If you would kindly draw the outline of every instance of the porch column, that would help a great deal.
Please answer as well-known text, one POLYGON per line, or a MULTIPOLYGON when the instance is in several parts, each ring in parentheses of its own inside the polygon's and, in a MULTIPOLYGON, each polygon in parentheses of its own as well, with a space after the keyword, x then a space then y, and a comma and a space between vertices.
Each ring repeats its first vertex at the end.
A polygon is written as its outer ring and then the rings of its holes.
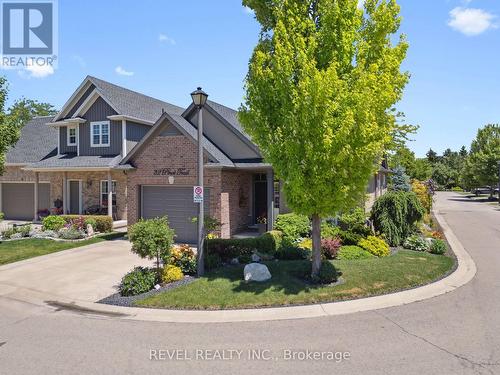
POLYGON ((273 171, 272 169, 268 171, 266 175, 267 179, 267 228, 269 232, 273 229, 274 221, 274 176, 273 171))
POLYGON ((63 214, 65 215, 67 211, 67 172, 64 172, 63 175, 63 190, 62 194, 63 208, 63 214))
POLYGON ((112 196, 112 184, 111 171, 109 170, 107 175, 108 197, 108 217, 109 215, 112 219, 113 217, 112 196))
POLYGON ((39 203, 38 201, 39 193, 39 173, 35 171, 34 195, 34 209, 33 220, 34 222, 38 221, 38 214, 37 216, 39 203))

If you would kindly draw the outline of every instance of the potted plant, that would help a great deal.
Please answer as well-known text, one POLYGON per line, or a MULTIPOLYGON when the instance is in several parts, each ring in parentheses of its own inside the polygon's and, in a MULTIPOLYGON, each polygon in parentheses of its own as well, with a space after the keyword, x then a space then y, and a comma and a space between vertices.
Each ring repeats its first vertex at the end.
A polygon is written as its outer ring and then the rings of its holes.
POLYGON ((258 232, 260 235, 265 233, 267 229, 267 218, 264 216, 259 216, 257 219, 257 224, 258 232))

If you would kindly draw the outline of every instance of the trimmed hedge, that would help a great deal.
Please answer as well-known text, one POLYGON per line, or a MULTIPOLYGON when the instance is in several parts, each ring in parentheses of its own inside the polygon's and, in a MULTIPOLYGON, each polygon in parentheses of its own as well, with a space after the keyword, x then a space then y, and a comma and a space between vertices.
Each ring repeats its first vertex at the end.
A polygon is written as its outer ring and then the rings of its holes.
POLYGON ((96 225, 95 230, 102 233, 107 233, 112 232, 113 226, 113 221, 110 216, 102 215, 59 215, 68 223, 75 219, 82 217, 86 220, 90 220, 95 221, 96 225))
POLYGON ((274 228, 279 231, 283 233, 283 237, 288 241, 292 242, 302 237, 309 237, 311 230, 311 226, 309 218, 306 216, 293 213, 286 214, 281 214, 277 216, 274 228))
POLYGON ((281 247, 283 234, 278 231, 272 231, 255 238, 235 239, 207 239, 205 242, 205 254, 210 255, 217 255, 223 262, 228 262, 235 258, 242 256, 250 256, 255 251, 268 254, 274 256, 281 247))

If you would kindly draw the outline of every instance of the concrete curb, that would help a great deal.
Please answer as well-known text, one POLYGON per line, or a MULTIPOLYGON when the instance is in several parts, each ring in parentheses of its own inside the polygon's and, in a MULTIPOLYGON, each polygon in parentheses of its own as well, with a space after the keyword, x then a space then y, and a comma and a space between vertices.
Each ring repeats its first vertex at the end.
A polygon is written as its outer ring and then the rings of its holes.
POLYGON ((430 284, 415 289, 398 292, 391 294, 372 297, 349 301, 326 303, 313 305, 255 309, 211 311, 173 310, 122 307, 73 300, 63 300, 55 296, 41 295, 35 291, 19 290, 9 297, 40 305, 41 300, 44 304, 61 309, 91 315, 101 315, 127 320, 149 321, 179 323, 217 323, 263 321, 299 319, 340 315, 400 306, 432 298, 453 291, 469 282, 476 275, 476 265, 439 212, 434 212, 436 218, 441 226, 450 245, 457 258, 458 265, 455 271, 445 278, 430 284))

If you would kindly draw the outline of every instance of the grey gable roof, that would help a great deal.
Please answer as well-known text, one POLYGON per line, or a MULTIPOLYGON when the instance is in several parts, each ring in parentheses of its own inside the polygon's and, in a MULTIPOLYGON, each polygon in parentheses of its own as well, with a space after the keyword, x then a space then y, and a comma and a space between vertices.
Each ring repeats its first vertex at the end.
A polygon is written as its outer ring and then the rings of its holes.
POLYGON ((75 168, 112 168, 117 166, 121 159, 121 155, 113 156, 77 156, 74 154, 67 154, 63 155, 56 155, 31 164, 25 168, 29 170, 46 169, 58 169, 65 170, 75 168))
MULTIPOLYGON (((167 120, 179 129, 182 133, 190 138, 197 143, 198 137, 197 130, 185 118, 180 115, 171 115, 167 113, 164 113, 155 124, 136 146, 134 147, 120 163, 122 165, 126 165, 133 157, 136 154, 146 145, 149 139, 155 136, 158 132, 158 130, 164 121, 167 120)), ((231 167, 234 166, 233 162, 218 148, 211 142, 207 138, 203 137, 203 146, 206 152, 214 159, 215 163, 221 166, 231 167)))
POLYGON ((179 115, 183 113, 183 108, 128 89, 116 85, 89 75, 88 78, 96 87, 105 98, 110 102, 120 115, 124 115, 149 121, 155 123, 164 111, 172 115, 179 115))
POLYGON ((42 117, 36 117, 26 123, 22 128, 19 140, 16 145, 9 149, 6 155, 6 163, 19 164, 27 164, 36 162, 57 153, 58 135, 57 130, 47 124, 55 117, 53 116, 46 116, 42 117))

